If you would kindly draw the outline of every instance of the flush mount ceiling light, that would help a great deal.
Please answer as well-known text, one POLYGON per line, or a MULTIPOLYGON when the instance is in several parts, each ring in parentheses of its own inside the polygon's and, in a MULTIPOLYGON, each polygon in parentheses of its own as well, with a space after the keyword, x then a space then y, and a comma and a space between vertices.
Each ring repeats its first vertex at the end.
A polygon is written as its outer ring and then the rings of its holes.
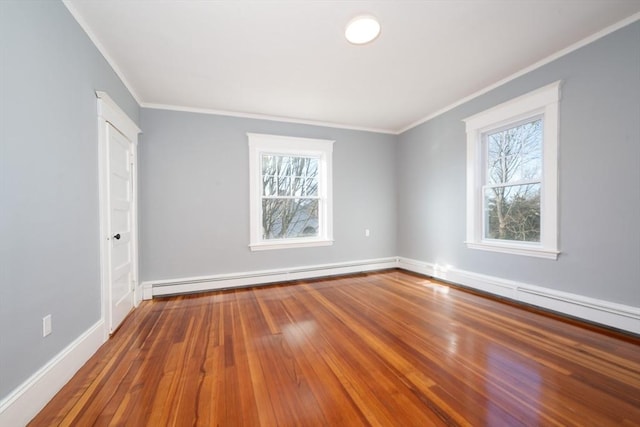
POLYGON ((347 24, 345 31, 345 36, 348 41, 353 44, 360 45, 368 43, 376 39, 380 33, 380 25, 376 18, 370 15, 362 15, 354 18, 347 24))

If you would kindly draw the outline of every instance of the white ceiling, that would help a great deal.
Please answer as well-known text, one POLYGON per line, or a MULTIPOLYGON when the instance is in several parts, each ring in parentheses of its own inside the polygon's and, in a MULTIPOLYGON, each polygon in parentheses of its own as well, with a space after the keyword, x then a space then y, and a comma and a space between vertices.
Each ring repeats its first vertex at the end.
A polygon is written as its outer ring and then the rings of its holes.
POLYGON ((68 7, 115 69, 142 106, 207 111, 227 114, 275 118, 397 133, 454 104, 612 25, 639 19, 640 0, 532 0, 333 1, 329 0, 250 1, 142 0, 64 0, 68 7), (381 21, 382 33, 374 43, 362 46, 351 45, 343 37, 345 24, 361 12, 374 15, 381 21))

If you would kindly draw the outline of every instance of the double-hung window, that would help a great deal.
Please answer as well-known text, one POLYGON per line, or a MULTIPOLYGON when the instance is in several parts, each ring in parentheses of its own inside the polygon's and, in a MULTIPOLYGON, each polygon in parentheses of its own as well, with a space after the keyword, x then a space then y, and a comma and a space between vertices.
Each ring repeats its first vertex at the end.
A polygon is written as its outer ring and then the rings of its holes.
POLYGON ((552 84, 465 119, 467 134, 467 245, 470 248, 556 259, 558 254, 557 241, 557 185, 558 109, 560 81, 552 84))
POLYGON ((332 236, 331 176, 332 166, 332 141, 248 133, 250 157, 250 249, 255 250, 331 245, 333 241, 332 236))

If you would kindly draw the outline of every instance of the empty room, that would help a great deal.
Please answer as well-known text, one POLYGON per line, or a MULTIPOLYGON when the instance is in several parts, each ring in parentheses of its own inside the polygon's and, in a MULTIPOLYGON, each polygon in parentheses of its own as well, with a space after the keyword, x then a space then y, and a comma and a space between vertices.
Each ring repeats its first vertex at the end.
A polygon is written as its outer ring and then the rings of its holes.
POLYGON ((0 0, 0 426, 539 426, 640 426, 640 0, 431 0, 427 1, 245 0, 0 0))

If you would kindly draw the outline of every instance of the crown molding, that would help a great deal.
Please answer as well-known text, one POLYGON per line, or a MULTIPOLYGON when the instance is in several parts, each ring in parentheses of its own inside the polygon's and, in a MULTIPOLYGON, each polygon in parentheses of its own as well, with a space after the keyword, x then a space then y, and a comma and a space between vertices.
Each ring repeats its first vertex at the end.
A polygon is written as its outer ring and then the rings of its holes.
POLYGON ((579 41, 515 73, 461 99, 395 132, 395 134, 399 135, 418 126, 443 114, 480 96, 507 83, 533 71, 562 57, 587 45, 635 22, 640 20, 640 11, 579 41))
POLYGON ((188 107, 184 106, 144 102, 136 92, 119 67, 73 5, 70 0, 62 0, 63 3, 120 79, 136 101, 143 108, 188 112, 282 122, 369 132, 395 135, 399 135, 416 127, 482 95, 585 46, 618 30, 640 20, 640 12, 634 14, 591 35, 519 71, 428 115, 400 129, 386 129, 304 119, 263 114, 239 112, 235 111, 188 107))
POLYGON ((141 99, 116 62, 109 54, 107 50, 83 18, 71 2, 70 0, 61 0, 76 21, 84 31, 97 49, 111 67, 118 77, 137 103, 139 105, 141 105, 141 99))
POLYGON ((348 125, 337 123, 302 119, 253 113, 248 113, 232 111, 190 107, 174 105, 150 103, 142 103, 139 105, 143 108, 176 111, 197 113, 202 114, 226 116, 240 118, 246 118, 298 124, 326 127, 350 130, 371 132, 385 134, 397 135, 397 132, 387 129, 348 125))

